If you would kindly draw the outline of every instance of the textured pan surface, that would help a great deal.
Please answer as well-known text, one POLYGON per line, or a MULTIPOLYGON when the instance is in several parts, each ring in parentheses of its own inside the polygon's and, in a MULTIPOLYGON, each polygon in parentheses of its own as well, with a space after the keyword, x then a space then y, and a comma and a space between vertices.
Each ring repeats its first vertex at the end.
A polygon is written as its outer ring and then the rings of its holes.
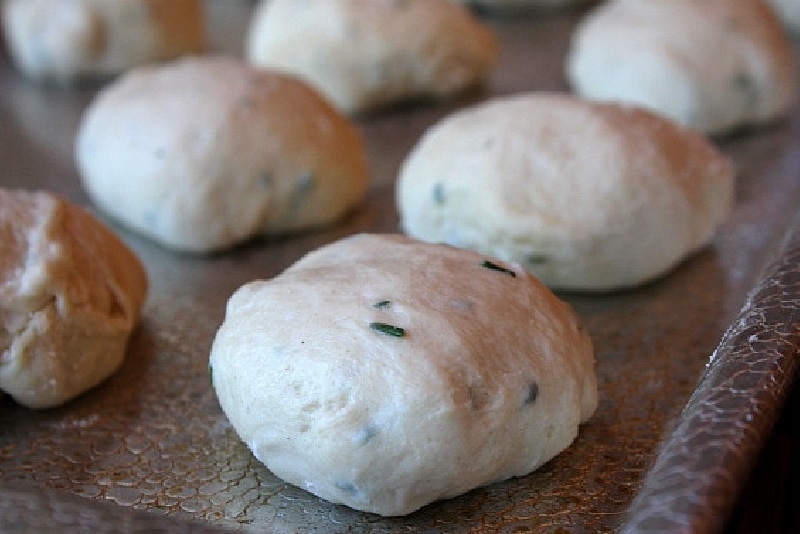
MULTIPOLYGON (((632 531, 670 532, 690 523, 697 532, 712 532, 723 523, 774 420, 794 376, 795 326, 800 309, 800 291, 791 269, 798 260, 798 239, 790 232, 800 197, 800 108, 787 121, 717 141, 738 167, 736 210, 713 244, 658 282, 635 291, 603 296, 562 295, 579 312, 595 341, 601 401, 598 410, 572 447, 535 473, 434 504, 406 518, 383 519, 325 503, 296 488, 287 487, 256 462, 224 420, 208 381, 208 350, 230 292, 249 280, 274 276, 307 251, 353 232, 397 232, 392 186, 399 163, 426 127, 448 112, 488 96, 528 90, 566 90, 561 62, 580 12, 492 18, 504 48, 502 62, 485 90, 455 102, 412 105, 357 119, 370 148, 374 182, 364 207, 332 229, 256 243, 213 257, 179 256, 116 228, 146 263, 151 284, 149 300, 123 369, 103 385, 66 406, 48 412, 31 412, 0 398, 0 530, 11 532, 191 531, 192 524, 254 532, 322 531, 327 532, 614 532, 627 524, 632 531), (677 471, 692 484, 673 483, 677 471)), ((4 187, 48 188, 86 205, 72 159, 72 142, 78 118, 95 90, 38 88, 22 81, 2 56, 0 66, 0 184, 4 187)), ((239 54, 251 2, 208 0, 216 50, 239 54)))

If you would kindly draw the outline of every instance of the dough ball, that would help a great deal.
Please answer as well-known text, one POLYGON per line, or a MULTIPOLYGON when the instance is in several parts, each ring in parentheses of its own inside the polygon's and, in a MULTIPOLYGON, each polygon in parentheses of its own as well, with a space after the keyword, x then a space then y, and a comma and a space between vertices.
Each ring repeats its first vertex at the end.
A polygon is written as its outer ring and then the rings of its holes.
POLYGON ((0 189, 0 389, 22 404, 32 408, 46 408, 61 404, 100 383, 119 367, 125 354, 128 338, 138 321, 146 292, 147 281, 145 272, 139 260, 118 237, 87 211, 49 193, 0 189))
POLYGON ((205 45, 204 14, 199 0, 7 0, 3 6, 3 21, 10 54, 20 71, 30 78, 39 81, 48 81, 66 85, 86 79, 105 79, 118 74, 131 67, 145 63, 170 59, 183 54, 199 52, 205 45))
POLYGON ((800 1, 796 0, 770 0, 770 3, 778 15, 779 17, 790 30, 796 33, 800 33, 800 1))
POLYGON ((768 5, 760 0, 737 1, 725 0, 615 0, 599 6, 576 29, 566 67, 569 80, 578 94, 591 99, 624 101, 646 107, 681 123, 711 134, 720 134, 745 126, 765 123, 785 115, 793 103, 796 82, 792 50, 781 25, 768 5))
POLYGON ((359 202, 365 194, 368 178, 366 155, 358 130, 310 87, 290 77, 258 69, 230 57, 185 58, 169 64, 135 69, 102 91, 87 110, 79 126, 76 151, 79 169, 87 192, 101 209, 125 224, 171 249, 194 252, 209 252, 229 247, 258 235, 285 233, 331 223, 359 202))
POLYGON ((246 45, 246 55, 253 63, 297 74, 323 92, 338 108, 347 113, 357 113, 405 100, 424 97, 446 97, 462 91, 482 80, 494 64, 498 52, 494 34, 465 8, 449 0, 272 0, 261 4, 254 14, 246 45))
POLYGON ((405 515, 435 500, 452 497, 486 484, 531 472, 570 445, 597 406, 597 391, 592 344, 570 307, 517 265, 496 263, 474 252, 418 242, 403 236, 363 234, 347 238, 311 253, 273 280, 252 282, 239 289, 228 302, 226 316, 213 343, 210 360, 211 379, 223 410, 244 442, 275 475, 330 501, 385 516, 405 515))
POLYGON ((498 98, 453 114, 430 128, 402 164, 396 194, 402 227, 410 236, 472 249, 508 261, 519 262, 554 289, 604 291, 636 286, 661 276, 692 252, 706 245, 731 209, 734 177, 731 163, 701 135, 644 110, 610 103, 594 103, 566 95, 537 93, 498 98))

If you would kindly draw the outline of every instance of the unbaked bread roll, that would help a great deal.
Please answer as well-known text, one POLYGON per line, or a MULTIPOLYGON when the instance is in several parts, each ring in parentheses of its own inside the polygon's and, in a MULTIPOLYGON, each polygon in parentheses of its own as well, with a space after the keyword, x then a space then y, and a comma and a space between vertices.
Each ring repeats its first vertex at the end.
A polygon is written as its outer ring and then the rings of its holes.
POLYGON ((103 90, 88 108, 80 124, 76 146, 77 162, 86 191, 103 211, 170 249, 203 253, 224 249, 259 235, 279 234, 331 223, 360 202, 366 191, 368 174, 365 149, 358 130, 309 86, 289 77, 255 68, 233 58, 195 57, 157 66, 137 68, 103 90))
POLYGON ((800 33, 800 1, 796 0, 769 0, 772 6, 786 26, 792 31, 796 33, 800 33))
POLYGON ((579 424, 588 420, 598 404, 592 342, 570 307, 517 265, 503 264, 470 251, 423 243, 402 236, 360 234, 313 251, 273 280, 252 282, 239 289, 229 300, 225 318, 213 342, 209 368, 220 405, 245 444, 275 475, 325 499, 361 510, 388 516, 407 514, 435 500, 455 496, 486 484, 529 473, 562 451, 577 437, 579 424))
POLYGON ((451 115, 429 129, 401 166, 396 194, 403 230, 417 238, 476 250, 507 261, 517 261, 555 289, 604 291, 637 286, 663 275, 690 254, 708 243, 731 209, 733 190, 733 165, 701 135, 644 110, 608 103, 594 103, 568 95, 537 93, 498 98, 451 115))
POLYGON ((145 271, 137 258, 118 237, 87 211, 50 193, 0 189, 0 389, 22 404, 32 408, 46 408, 61 404, 98 384, 114 372, 123 360, 129 336, 138 321, 146 292, 147 282, 145 271))
POLYGON ((205 30, 204 15, 200 0, 6 0, 3 6, 3 22, 10 55, 21 72, 31 79, 68 85, 86 79, 105 79, 118 74, 131 67, 145 63, 169 59, 182 55, 201 51, 205 46, 205 30))
POLYGON ((492 31, 472 16, 466 8, 448 0, 317 0, 271 0, 260 5, 254 13, 246 44, 246 56, 255 64, 284 70, 298 75, 322 91, 338 108, 347 113, 357 113, 405 100, 424 97, 447 97, 476 84, 486 76, 495 62, 497 47, 492 31))
POLYGON ((678 122, 712 134, 720 134, 745 126, 762 124, 784 116, 793 104, 796 87, 795 64, 790 44, 779 21, 769 6, 761 0, 736 1, 724 0, 612 0, 598 7, 577 27, 567 61, 568 78, 577 93, 591 99, 624 101, 652 109, 678 122))

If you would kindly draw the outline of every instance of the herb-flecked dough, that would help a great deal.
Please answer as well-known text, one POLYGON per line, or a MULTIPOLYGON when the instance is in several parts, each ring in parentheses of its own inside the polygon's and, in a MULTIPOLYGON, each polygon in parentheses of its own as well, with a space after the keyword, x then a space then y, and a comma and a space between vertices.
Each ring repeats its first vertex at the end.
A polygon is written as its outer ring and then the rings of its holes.
POLYGON ((206 48, 206 32, 202 0, 7 0, 0 6, 2 23, 10 57, 20 72, 30 79, 41 82, 69 85, 88 80, 108 80, 134 67, 148 63, 170 60, 183 55, 202 53, 206 48))
POLYGON ((490 27, 452 0, 286 0, 264 0, 256 7, 246 40, 246 57, 254 64, 291 73, 302 78, 322 92, 339 109, 348 114, 362 113, 406 101, 424 98, 447 98, 463 92, 487 78, 498 57, 498 43, 490 27))
MULTIPOLYGON (((600 5, 584 19, 575 31, 566 61, 568 79, 577 94, 594 100, 626 102, 653 110, 681 124, 711 134, 723 134, 749 126, 758 126, 785 117, 793 105, 797 90, 796 68, 792 46, 777 15, 766 0, 741 1, 721 0, 611 0, 600 5)), ((800 2, 790 0, 797 7, 800 2)))
POLYGON ((453 113, 431 126, 404 160, 399 171, 395 196, 403 230, 412 237, 478 251, 491 257, 519 263, 553 289, 581 291, 611 291, 639 286, 661 277, 694 252, 709 244, 729 213, 733 202, 734 171, 730 160, 703 135, 637 106, 587 101, 568 94, 541 92, 498 97, 453 113))
POLYGON ((356 127, 329 104, 317 91, 289 76, 257 68, 233 58, 210 56, 187 58, 165 65, 135 69, 101 91, 88 107, 81 120, 76 143, 77 162, 85 190, 98 207, 123 224, 172 250, 203 253, 220 251, 260 236, 292 233, 333 223, 360 203, 365 195, 369 176, 364 144, 356 127))
POLYGON ((242 440, 276 476, 332 502, 387 516, 406 515, 433 501, 455 496, 486 484, 529 473, 569 446, 597 406, 597 388, 591 339, 570 307, 523 269, 470 251, 416 241, 404 236, 363 234, 346 238, 308 254, 276 278, 244 284, 231 298, 211 350, 212 382, 221 406, 242 440))

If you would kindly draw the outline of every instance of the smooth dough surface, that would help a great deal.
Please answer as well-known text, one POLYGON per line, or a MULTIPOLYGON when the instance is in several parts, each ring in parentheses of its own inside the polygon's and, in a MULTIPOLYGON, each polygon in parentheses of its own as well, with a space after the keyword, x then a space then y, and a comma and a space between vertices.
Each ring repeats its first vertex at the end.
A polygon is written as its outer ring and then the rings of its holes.
POLYGON ((681 123, 711 134, 722 134, 742 127, 762 124, 784 116, 793 104, 796 91, 795 64, 791 47, 781 23, 768 5, 761 0, 736 1, 726 0, 614 0, 601 5, 586 17, 576 30, 566 62, 566 70, 571 84, 578 94, 591 99, 624 101, 647 107, 681 123))
POLYGON ((419 242, 400 235, 357 234, 312 252, 276 278, 244 284, 229 300, 225 319, 213 343, 210 359, 211 379, 223 410, 244 442, 275 475, 330 501, 385 516, 405 515, 435 500, 459 495, 476 487, 531 472, 570 445, 598 405, 592 342, 570 307, 517 265, 494 263, 474 252, 419 242))
POLYGON ((396 197, 404 231, 415 238, 471 249, 508 261, 517 261, 554 289, 605 291, 640 285, 664 274, 691 253, 707 244, 730 211, 733 194, 733 171, 731 163, 698 132, 684 128, 643 109, 608 103, 589 102, 566 94, 533 93, 497 98, 450 115, 430 128, 402 164, 397 182, 396 197))
POLYGON ((138 321, 147 286, 146 274, 139 260, 122 241, 89 212, 50 193, 0 189, 0 389, 22 404, 32 408, 47 408, 62 404, 99 383, 113 373, 123 360, 129 336, 138 321))
POLYGON ((206 38, 204 15, 201 0, 6 0, 2 10, 4 28, 10 54, 18 68, 28 77, 34 80, 68 84, 87 79, 104 79, 118 74, 131 67, 146 63, 171 59, 181 55, 199 52, 205 48, 206 38))
POLYGON ((497 45, 493 32, 462 6, 448 0, 271 0, 260 5, 254 14, 247 38, 246 55, 255 64, 284 70, 298 75, 323 92, 338 108, 347 113, 356 113, 414 98, 450 96, 478 83, 487 76, 496 59, 497 45))
POLYGON ((102 91, 88 108, 79 127, 75 151, 85 190, 102 210, 139 232, 172 249, 202 253, 220 250, 261 235, 286 233, 331 223, 360 202, 367 188, 368 170, 363 143, 357 129, 309 86, 291 77, 259 69, 231 57, 188 57, 169 64, 135 69, 102 91))

